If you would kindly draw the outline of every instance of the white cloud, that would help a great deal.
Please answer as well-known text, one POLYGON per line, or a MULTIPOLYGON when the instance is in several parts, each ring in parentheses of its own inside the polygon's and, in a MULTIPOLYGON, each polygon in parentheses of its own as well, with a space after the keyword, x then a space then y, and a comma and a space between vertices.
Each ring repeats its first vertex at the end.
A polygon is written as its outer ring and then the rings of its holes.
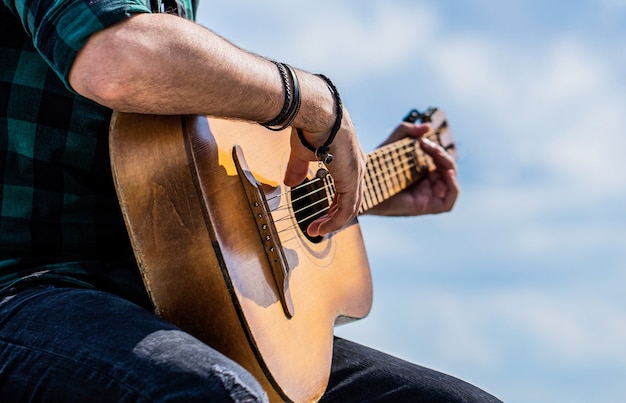
MULTIPOLYGON (((360 82, 362 86, 368 79, 400 71, 411 65, 431 68, 426 75, 438 79, 436 86, 446 91, 448 102, 455 103, 472 115, 473 120, 485 122, 493 128, 468 141, 497 141, 503 147, 494 158, 502 167, 488 175, 514 174, 529 167, 536 171, 545 170, 553 180, 580 183, 586 193, 598 196, 626 180, 626 159, 619 158, 618 152, 626 143, 626 123, 621 112, 626 106, 620 85, 615 85, 618 74, 605 53, 598 53, 589 42, 573 36, 546 37, 543 43, 506 42, 497 36, 447 30, 443 27, 438 11, 425 3, 409 4, 405 2, 363 3, 362 10, 355 11, 355 2, 340 3, 330 2, 306 3, 275 1, 269 22, 260 21, 252 27, 256 33, 245 38, 248 47, 266 49, 262 53, 284 58, 296 65, 316 71, 328 72, 344 85, 360 82)), ((261 7, 253 2, 239 2, 253 13, 261 7)), ((225 23, 223 30, 232 31, 233 27, 225 23)), ((485 170, 491 170, 491 165, 485 164, 485 170)), ((386 95, 376 94, 384 99, 386 95)))
MULTIPOLYGON (((612 300, 597 299, 593 293, 579 293, 572 290, 552 289, 549 294, 541 290, 503 290, 499 292, 479 293, 439 288, 431 290, 424 286, 411 288, 401 284, 394 284, 385 288, 376 288, 378 305, 370 317, 338 329, 340 335, 406 358, 417 363, 442 370, 470 381, 476 378, 495 379, 501 374, 507 374, 496 383, 481 385, 509 402, 542 401, 537 399, 543 395, 560 396, 561 401, 584 401, 582 395, 613 396, 597 391, 580 389, 581 385, 570 385, 571 389, 555 392, 556 385, 550 386, 549 374, 558 373, 561 379, 589 379, 592 373, 605 371, 609 368, 623 368, 614 374, 619 379, 626 370, 626 352, 621 347, 626 336, 626 309, 612 300), (403 332, 399 334, 394 329, 398 320, 403 323, 403 332)), ((615 391, 626 392, 623 386, 615 391)))
POLYGON ((599 54, 576 38, 562 38, 548 44, 542 51, 544 58, 539 65, 541 72, 536 83, 532 88, 536 88, 536 93, 538 97, 549 102, 555 100, 569 103, 575 98, 579 100, 584 97, 597 95, 599 91, 610 89, 606 86, 612 78, 610 69, 607 65, 608 60, 604 60, 604 56, 599 54))
POLYGON ((604 7, 611 9, 626 7, 626 0, 602 0, 602 3, 604 7))
POLYGON ((581 116, 577 116, 569 131, 553 141, 548 150, 552 158, 549 159, 555 171, 559 173, 570 181, 578 183, 581 192, 590 192, 595 195, 602 194, 612 194, 626 182, 626 161, 623 157, 623 151, 626 147, 626 120, 623 112, 626 105, 623 101, 607 94, 605 98, 594 104, 588 105, 581 116))
POLYGON ((321 13, 307 16, 312 23, 309 29, 304 31, 302 37, 298 39, 299 58, 306 65, 318 65, 326 71, 333 71, 333 74, 345 80, 373 76, 381 72, 392 70, 399 65, 404 65, 415 58, 415 53, 421 52, 427 45, 433 34, 436 17, 425 7, 410 6, 409 9, 397 7, 389 3, 377 3, 367 19, 358 18, 353 9, 341 7, 335 3, 330 14, 328 9, 321 10, 321 13))
POLYGON ((240 36, 237 29, 226 21, 222 21, 208 13, 200 15, 199 20, 245 47, 270 57, 278 58, 309 70, 331 72, 333 76, 345 82, 361 79, 385 71, 393 70, 394 66, 403 65, 414 58, 414 54, 420 52, 431 38, 437 23, 437 17, 431 8, 424 5, 404 4, 401 8, 396 1, 364 3, 360 1, 346 2, 323 1, 317 2, 287 2, 275 1, 273 6, 264 2, 262 6, 253 2, 240 2, 239 6, 245 16, 258 9, 271 10, 249 29, 257 31, 251 36, 240 36))
POLYGON ((488 38, 461 36, 463 37, 441 38, 435 43, 431 45, 431 52, 424 56, 424 61, 430 64, 433 75, 439 78, 442 88, 445 88, 452 97, 458 97, 459 101, 468 103, 474 106, 480 105, 490 110, 492 106, 496 106, 511 93, 510 82, 505 76, 512 71, 505 71, 506 63, 506 54, 501 53, 499 48, 488 38))
MULTIPOLYGON (((451 124, 462 145, 464 187, 454 213, 430 219, 414 219, 385 223, 369 218, 362 219, 377 281, 374 310, 370 318, 340 329, 339 333, 481 384, 490 390, 498 389, 506 401, 584 401, 583 395, 604 402, 626 394, 622 380, 626 363, 623 341, 626 337, 626 303, 623 296, 626 230, 624 213, 626 173, 626 102, 624 46, 616 35, 598 44, 596 32, 563 30, 558 20, 542 13, 544 6, 530 10, 534 3, 516 2, 530 19, 547 20, 543 37, 509 39, 471 27, 471 16, 459 22, 461 29, 447 22, 444 3, 345 1, 296 2, 283 0, 260 3, 251 0, 208 5, 219 31, 250 49, 328 74, 345 85, 369 86, 368 81, 386 77, 389 83, 378 82, 376 98, 394 100, 397 90, 413 79, 411 66, 423 74, 419 85, 433 85, 444 107, 454 109, 451 124), (229 10, 236 20, 218 20, 221 8, 229 10), (617 380, 602 376, 611 372, 617 380)), ((374 106, 363 122, 361 126, 373 125, 378 113, 374 106)), ((624 0, 608 0, 603 4, 623 8, 624 0)), ((410 96, 425 97, 421 88, 416 86, 410 96)))
MULTIPOLYGON (((440 86, 448 89, 449 98, 471 112, 474 120, 484 121, 490 129, 473 141, 498 141, 503 148, 487 162, 511 171, 516 165, 521 170, 544 171, 545 179, 576 186, 582 198, 590 196, 602 197, 615 191, 616 187, 626 181, 626 159, 621 157, 626 146, 626 120, 623 112, 626 108, 626 96, 618 61, 613 58, 611 53, 599 52, 588 42, 570 37, 547 38, 543 44, 509 45, 492 37, 451 36, 442 38, 433 46, 436 50, 428 60, 434 75, 439 76, 440 86), (498 139, 482 137, 497 134, 498 139)), ((493 165, 485 165, 485 169, 491 169, 493 165)))

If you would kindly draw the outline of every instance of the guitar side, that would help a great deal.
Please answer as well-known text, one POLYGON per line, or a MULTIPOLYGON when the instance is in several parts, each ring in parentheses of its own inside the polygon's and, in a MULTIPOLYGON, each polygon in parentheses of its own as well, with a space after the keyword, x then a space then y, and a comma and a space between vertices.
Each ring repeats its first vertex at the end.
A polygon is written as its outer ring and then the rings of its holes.
POLYGON ((112 121, 110 145, 113 170, 121 206, 144 281, 159 314, 241 364, 259 380, 273 400, 314 401, 320 397, 327 384, 332 354, 333 329, 337 318, 359 318, 366 315, 371 306, 372 292, 369 268, 359 226, 356 221, 344 229, 315 243, 307 239, 298 228, 282 178, 289 151, 289 132, 270 132, 258 125, 194 116, 151 116, 115 113, 112 121), (289 269, 289 287, 293 302, 294 315, 290 318, 285 315, 267 257, 232 157, 232 149, 236 144, 242 148, 248 167, 265 191, 289 269))

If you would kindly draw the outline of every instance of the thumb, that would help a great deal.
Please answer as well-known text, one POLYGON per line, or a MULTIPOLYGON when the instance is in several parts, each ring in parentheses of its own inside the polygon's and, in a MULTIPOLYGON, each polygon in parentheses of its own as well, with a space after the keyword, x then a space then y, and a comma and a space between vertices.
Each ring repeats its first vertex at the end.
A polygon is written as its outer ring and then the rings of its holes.
POLYGON ((407 122, 403 122, 398 126, 397 126, 387 139, 378 147, 383 146, 397 141, 406 137, 410 137, 419 138, 428 132, 431 128, 429 124, 416 124, 407 122))

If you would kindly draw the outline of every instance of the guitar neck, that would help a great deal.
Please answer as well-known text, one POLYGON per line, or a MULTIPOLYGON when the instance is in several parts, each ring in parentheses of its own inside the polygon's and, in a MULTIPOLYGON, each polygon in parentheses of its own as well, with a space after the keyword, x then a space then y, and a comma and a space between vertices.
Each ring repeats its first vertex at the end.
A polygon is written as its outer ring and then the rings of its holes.
MULTIPOLYGON (((364 213, 419 181, 437 168, 430 157, 421 149, 418 139, 407 137, 379 148, 368 154, 363 185, 363 197, 359 215, 364 213)), ((292 199, 294 203, 294 210, 299 225, 305 234, 308 225, 328 210, 335 194, 334 182, 331 175, 319 176, 292 189, 292 199)), ((428 123, 432 129, 424 137, 441 146, 451 157, 456 159, 456 147, 444 113, 434 107, 424 113, 420 113, 414 110, 404 121, 411 122, 428 123)))
POLYGON ((413 138, 406 138, 380 148, 368 154, 364 184, 363 200, 359 214, 363 213, 395 195, 426 176, 429 171, 435 168, 431 158, 422 151, 417 140, 413 138))
MULTIPOLYGON (((377 149, 368 155, 364 185, 364 195, 359 214, 363 214, 368 210, 390 198, 423 178, 436 168, 430 156, 423 152, 416 138, 405 138, 377 149)), ((404 121, 414 123, 430 123, 431 129, 424 137, 441 146, 454 158, 456 158, 456 151, 453 138, 448 126, 445 114, 437 108, 430 108, 424 112, 413 110, 405 117, 404 121)))
MULTIPOLYGON (((407 137, 379 148, 368 154, 365 174, 363 199, 359 214, 363 214, 369 210, 402 191, 423 178, 436 168, 431 158, 420 148, 418 139, 407 137)), ((454 158, 456 158, 456 152, 453 138, 448 126, 445 114, 437 109, 430 109, 424 114, 414 111, 404 121, 414 122, 418 119, 423 123, 429 122, 432 128, 424 137, 441 146, 454 158)), ((331 177, 327 176, 324 180, 324 186, 331 201, 334 195, 334 185, 331 177)))

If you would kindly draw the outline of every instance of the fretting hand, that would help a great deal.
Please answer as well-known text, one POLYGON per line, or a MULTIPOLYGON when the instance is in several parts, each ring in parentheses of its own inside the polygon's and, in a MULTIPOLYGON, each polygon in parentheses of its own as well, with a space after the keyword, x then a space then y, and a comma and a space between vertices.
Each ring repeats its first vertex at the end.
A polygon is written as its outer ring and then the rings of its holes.
POLYGON ((454 160, 442 147, 423 137, 430 129, 430 125, 408 123, 404 122, 397 127, 382 145, 388 144, 408 136, 418 138, 422 150, 432 158, 436 168, 424 178, 396 195, 367 211, 368 214, 395 216, 410 216, 441 213, 450 211, 453 207, 458 196, 459 190, 456 173, 456 165, 454 160))

